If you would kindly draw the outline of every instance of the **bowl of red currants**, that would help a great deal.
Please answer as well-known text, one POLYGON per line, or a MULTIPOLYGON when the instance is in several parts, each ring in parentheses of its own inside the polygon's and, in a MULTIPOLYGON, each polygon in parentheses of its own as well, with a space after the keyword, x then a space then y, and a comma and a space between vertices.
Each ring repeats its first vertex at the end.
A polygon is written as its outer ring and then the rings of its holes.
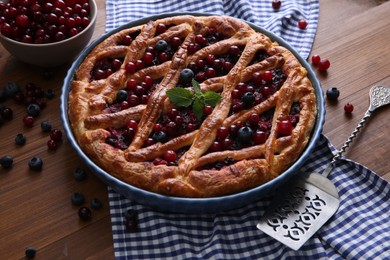
POLYGON ((85 47, 89 42, 94 32, 97 14, 97 8, 95 0, 18 0, 0 1, 0 41, 4 48, 16 58, 26 63, 42 67, 54 67, 62 65, 73 60, 85 47))

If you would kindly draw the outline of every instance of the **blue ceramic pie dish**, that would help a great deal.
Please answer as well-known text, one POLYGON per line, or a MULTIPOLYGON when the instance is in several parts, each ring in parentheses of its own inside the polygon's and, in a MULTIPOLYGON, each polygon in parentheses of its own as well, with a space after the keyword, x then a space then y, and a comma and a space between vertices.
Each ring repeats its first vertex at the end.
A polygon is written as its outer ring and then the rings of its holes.
POLYGON ((103 35, 96 40, 82 52, 72 65, 68 72, 63 84, 61 99, 61 115, 65 130, 69 141, 78 154, 97 176, 114 190, 125 197, 139 203, 158 211, 182 213, 194 214, 215 213, 239 208, 254 202, 272 193, 272 191, 284 183, 291 177, 296 174, 305 161, 315 148, 323 129, 325 114, 324 96, 319 82, 310 66, 289 44, 279 37, 255 25, 250 24, 256 31, 261 32, 291 51, 299 60, 302 65, 307 69, 309 77, 315 90, 317 101, 317 117, 310 141, 308 143, 306 148, 298 160, 285 171, 276 178, 262 185, 243 192, 225 196, 208 198, 186 198, 167 196, 143 190, 133 186, 118 179, 108 173, 93 162, 83 151, 79 146, 72 132, 68 115, 68 96, 71 89, 72 82, 74 75, 78 68, 85 58, 93 49, 96 46, 109 36, 118 32, 118 31, 145 23, 149 21, 175 15, 193 15, 204 16, 209 14, 179 13, 173 14, 163 14, 156 16, 147 17, 137 20, 128 23, 103 35))

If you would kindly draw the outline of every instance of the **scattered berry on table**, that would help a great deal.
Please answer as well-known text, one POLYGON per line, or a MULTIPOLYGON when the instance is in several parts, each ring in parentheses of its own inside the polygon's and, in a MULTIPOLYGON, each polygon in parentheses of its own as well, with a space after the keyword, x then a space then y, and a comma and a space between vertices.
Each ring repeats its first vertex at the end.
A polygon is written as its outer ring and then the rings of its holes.
POLYGON ((34 117, 30 115, 27 115, 23 117, 23 122, 26 127, 31 127, 33 126, 35 121, 34 117))
POLYGON ((85 201, 85 197, 82 193, 78 192, 75 192, 71 197, 71 201, 72 205, 79 206, 81 206, 85 201))
POLYGON ((91 208, 95 209, 99 209, 102 208, 102 202, 97 198, 93 198, 91 201, 91 208))
POLYGON ((41 170, 43 166, 43 162, 41 158, 39 157, 34 157, 30 159, 28 163, 30 169, 34 171, 39 171, 41 170))
POLYGON ((318 69, 321 71, 327 71, 329 69, 330 65, 330 61, 327 59, 322 59, 324 60, 320 60, 320 62, 318 64, 318 69))
POLYGON ((311 59, 312 59, 312 63, 316 65, 318 65, 321 60, 320 56, 318 55, 313 55, 311 59))
POLYGON ((49 150, 56 150, 58 147, 58 142, 54 141, 56 140, 51 139, 47 142, 47 146, 49 150))
POLYGON ((337 100, 340 94, 340 91, 335 87, 334 87, 327 89, 326 94, 326 95, 328 99, 333 101, 337 100))
POLYGON ((41 109, 39 105, 35 103, 34 103, 27 105, 27 114, 33 116, 35 118, 39 116, 41 111, 41 109))
POLYGON ((352 104, 348 103, 344 106, 344 109, 345 113, 352 113, 354 109, 354 106, 352 104))
POLYGON ((9 155, 7 155, 0 158, 0 164, 1 164, 3 168, 8 169, 12 167, 13 163, 13 157, 9 155))
POLYGON ((307 26, 308 25, 307 21, 304 20, 300 20, 298 23, 298 27, 301 29, 305 29, 307 26))
POLYGON ((13 117, 13 110, 11 108, 7 107, 4 106, 0 111, 0 114, 4 120, 11 120, 13 117))
POLYGON ((79 218, 82 220, 87 221, 91 220, 92 216, 92 212, 91 212, 90 208, 86 207, 81 207, 78 211, 79 218))
POLYGON ((8 98, 13 98, 20 90, 20 86, 15 82, 9 82, 4 85, 4 95, 8 98))
POLYGON ((20 133, 16 135, 15 140, 15 144, 18 145, 24 145, 26 142, 26 137, 21 133, 20 133))
POLYGON ((281 5, 281 1, 279 0, 273 0, 272 3, 272 5, 273 9, 277 10, 280 9, 281 5))
POLYGON ((58 129, 54 129, 50 131, 50 138, 55 141, 58 142, 60 142, 62 139, 62 131, 58 129))
POLYGON ((42 121, 41 124, 41 128, 43 132, 50 132, 52 130, 52 126, 49 121, 42 121))
POLYGON ((86 179, 87 178, 87 174, 86 170, 85 170, 81 168, 76 168, 73 173, 73 176, 76 181, 82 181, 86 179))
POLYGON ((37 252, 37 249, 34 247, 27 247, 25 250, 25 254, 26 258, 30 259, 34 258, 37 252))

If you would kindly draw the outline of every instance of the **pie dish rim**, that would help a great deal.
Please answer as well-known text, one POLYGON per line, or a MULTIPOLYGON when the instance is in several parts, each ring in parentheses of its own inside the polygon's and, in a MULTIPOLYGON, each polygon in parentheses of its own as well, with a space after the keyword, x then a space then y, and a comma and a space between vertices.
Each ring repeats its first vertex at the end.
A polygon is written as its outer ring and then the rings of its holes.
POLYGON ((302 65, 307 71, 307 75, 312 84, 316 96, 317 114, 316 120, 308 144, 300 156, 289 168, 274 179, 260 186, 238 193, 218 197, 200 198, 188 198, 168 196, 144 190, 136 187, 124 182, 108 173, 92 161, 79 146, 73 134, 68 116, 68 102, 71 85, 74 75, 80 65, 90 52, 100 43, 110 36, 124 29, 143 24, 151 20, 155 20, 168 17, 184 15, 201 16, 215 16, 215 14, 185 12, 183 13, 167 13, 145 17, 131 21, 101 35, 79 54, 69 69, 63 83, 61 97, 61 102, 60 107, 63 126, 69 142, 79 156, 91 170, 94 174, 115 191, 125 197, 155 210, 167 212, 196 214, 213 213, 235 209, 252 203, 269 194, 272 190, 286 182, 290 178, 295 175, 313 150, 322 132, 325 119, 325 104, 323 92, 320 83, 311 67, 306 60, 302 58, 292 46, 280 37, 250 22, 244 21, 255 30, 266 35, 273 41, 286 48, 294 54, 302 65))

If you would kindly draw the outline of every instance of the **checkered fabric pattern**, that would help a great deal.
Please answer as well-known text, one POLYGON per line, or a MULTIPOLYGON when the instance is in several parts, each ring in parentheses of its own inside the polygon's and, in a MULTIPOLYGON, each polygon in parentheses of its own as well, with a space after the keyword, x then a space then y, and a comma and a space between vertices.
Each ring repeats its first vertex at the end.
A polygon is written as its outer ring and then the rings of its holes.
MULTIPOLYGON (((109 188, 109 195, 115 256, 118 259, 297 259, 390 259, 390 184, 365 167, 349 160, 341 159, 329 177, 338 189, 341 201, 339 211, 298 251, 292 250, 257 229, 256 225, 273 197, 267 197, 257 202, 239 209, 216 214, 191 215, 156 212, 123 197, 109 188), (128 232, 124 225, 124 214, 129 209, 134 209, 138 212, 139 226, 138 232, 128 232)), ((334 148, 330 145, 326 137, 321 136, 316 149, 302 168, 303 171, 313 171, 322 172, 330 161, 333 155, 334 148)))
MULTIPOLYGON (((266 197, 257 202, 239 209, 216 214, 191 215, 156 212, 124 197, 109 188, 109 197, 115 255, 116 259, 390 259, 390 184, 365 167, 349 160, 341 159, 329 177, 338 189, 341 201, 339 211, 298 251, 292 250, 258 230, 255 226, 273 197, 266 197), (127 232, 124 223, 124 214, 129 209, 134 209, 138 212, 139 228, 138 232, 127 232)), ((145 16, 176 12, 196 12, 228 15, 249 21, 266 29, 285 39, 306 59, 309 55, 315 35, 318 20, 319 0, 284 0, 279 11, 272 10, 271 0, 193 0, 139 0, 135 1, 117 0, 106 0, 107 20, 106 27, 108 31, 128 22, 145 16), (305 30, 298 29, 297 22, 304 18, 309 24, 305 30)), ((325 137, 321 136, 316 149, 311 155, 303 167, 303 171, 323 171, 332 158, 334 149, 325 137)))
POLYGON ((163 13, 182 12, 207 13, 221 15, 223 14, 242 19, 250 22, 276 34, 291 44, 303 58, 308 58, 316 32, 319 12, 319 0, 286 0, 282 1, 281 8, 277 11, 272 8, 271 0, 171 0, 139 0, 135 1, 117 0, 106 0, 106 13, 107 19, 106 26, 106 30, 109 31, 135 19, 163 13), (307 28, 303 30, 298 27, 298 21, 302 19, 308 22, 307 28))

